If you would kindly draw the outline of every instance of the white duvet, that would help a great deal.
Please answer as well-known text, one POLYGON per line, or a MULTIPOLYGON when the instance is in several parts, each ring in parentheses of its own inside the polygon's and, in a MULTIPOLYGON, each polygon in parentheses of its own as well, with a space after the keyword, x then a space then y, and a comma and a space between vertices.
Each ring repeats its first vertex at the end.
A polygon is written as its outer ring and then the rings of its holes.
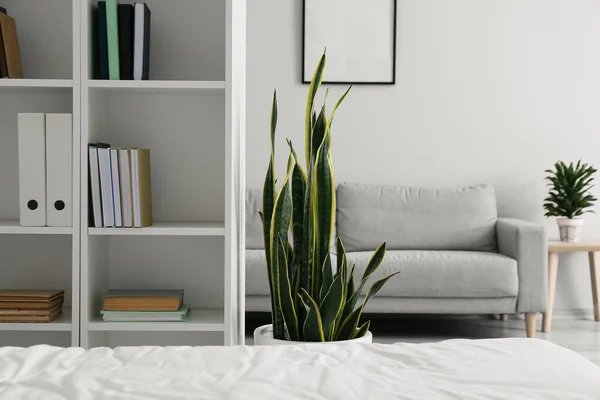
POLYGON ((70 399, 248 399, 254 400, 283 399, 287 400, 306 399, 362 399, 465 399, 542 399, 547 400, 600 399, 600 368, 572 351, 535 339, 455 340, 432 344, 294 346, 264 347, 147 347, 85 350, 76 348, 65 349, 46 346, 26 348, 0 348, 0 400, 32 399, 39 400, 70 399))

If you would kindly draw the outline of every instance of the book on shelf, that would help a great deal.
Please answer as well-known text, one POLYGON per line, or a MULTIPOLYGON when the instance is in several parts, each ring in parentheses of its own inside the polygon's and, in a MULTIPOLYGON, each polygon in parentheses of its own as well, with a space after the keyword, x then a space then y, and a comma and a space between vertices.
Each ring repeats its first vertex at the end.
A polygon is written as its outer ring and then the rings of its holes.
POLYGON ((107 39, 108 49, 109 76, 110 80, 120 80, 120 61, 119 46, 118 23, 118 0, 106 0, 107 39))
POLYGON ((64 301, 64 290, 39 290, 17 289, 0 290, 0 322, 52 322, 61 314, 64 301))
POLYGON ((107 24, 106 1, 99 1, 96 13, 96 23, 95 30, 96 34, 95 59, 96 79, 101 79, 108 80, 109 78, 108 41, 107 34, 107 24))
POLYGON ((149 63, 150 41, 150 31, 151 11, 145 3, 135 3, 134 38, 133 76, 135 80, 149 80, 149 63))
POLYGON ((180 309, 183 303, 184 290, 148 289, 111 289, 104 295, 104 310, 109 311, 176 311, 180 309))
POLYGON ((104 147, 99 144, 97 145, 98 157, 98 162, 100 177, 100 186, 102 210, 103 222, 104 227, 115 227, 114 211, 112 187, 111 160, 110 162, 110 147, 104 147))
POLYGON ((118 7, 118 21, 119 43, 120 76, 120 80, 133 80, 133 54, 134 16, 134 6, 130 4, 120 4, 118 7))
POLYGON ((178 310, 172 311, 116 311, 102 310, 101 312, 104 322, 184 322, 189 320, 191 309, 189 306, 184 304, 178 310))
POLYGON ((153 225, 150 155, 150 149, 125 149, 111 148, 109 144, 103 143, 91 143, 89 147, 89 186, 90 226, 97 227, 145 227, 153 225))
POLYGON ((113 208, 114 222, 114 227, 122 227, 121 195, 120 190, 119 160, 118 159, 118 150, 111 148, 110 151, 111 175, 112 197, 113 208))
POLYGON ((133 227, 133 207, 132 198, 131 175, 130 150, 126 149, 119 149, 119 166, 121 190, 121 206, 123 226, 129 228, 133 227))
POLYGON ((149 80, 150 28, 151 12, 146 3, 124 4, 119 4, 119 0, 104 0, 98 2, 95 12, 94 21, 95 26, 93 30, 95 37, 93 41, 95 45, 93 49, 94 56, 95 76, 98 79, 123 80, 149 80))
POLYGON ((132 183, 133 223, 134 227, 144 227, 153 225, 152 204, 151 173, 150 160, 150 150, 146 149, 131 149, 132 183))
POLYGON ((4 64, 7 71, 0 70, 0 75, 4 78, 23 78, 23 74, 22 67, 20 49, 18 39, 16 21, 11 17, 4 13, 0 13, 0 31, 2 38, 2 50, 0 53, 4 60, 0 61, 0 69, 4 64))

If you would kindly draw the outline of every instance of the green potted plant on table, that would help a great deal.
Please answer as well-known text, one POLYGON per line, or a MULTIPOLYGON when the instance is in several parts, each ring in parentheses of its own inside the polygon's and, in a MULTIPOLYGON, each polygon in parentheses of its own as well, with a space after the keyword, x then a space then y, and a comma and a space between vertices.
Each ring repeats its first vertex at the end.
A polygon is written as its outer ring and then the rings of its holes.
POLYGON ((546 169, 546 179, 550 188, 548 197, 544 200, 545 216, 550 217, 557 217, 561 241, 572 242, 579 242, 584 220, 580 217, 585 213, 592 212, 591 208, 597 199, 590 193, 593 186, 595 168, 579 160, 575 166, 572 162, 568 165, 562 161, 555 162, 554 169, 546 169))
POLYGON ((354 267, 349 268, 342 240, 338 237, 336 241, 336 256, 330 254, 334 224, 336 198, 331 151, 331 125, 336 111, 351 89, 348 89, 335 105, 328 117, 324 105, 315 112, 315 99, 322 82, 326 59, 325 53, 318 65, 309 88, 305 118, 305 146, 306 166, 302 166, 291 142, 286 175, 277 193, 274 168, 275 152, 275 134, 277 122, 277 99, 274 93, 271 118, 271 155, 263 189, 263 205, 261 215, 263 226, 266 259, 271 297, 272 324, 257 328, 254 333, 255 344, 287 344, 294 342, 372 341, 369 321, 359 324, 363 309, 370 298, 377 293, 394 274, 374 282, 361 298, 369 279, 378 268, 385 257, 385 242, 375 251, 362 276, 355 286, 354 267), (292 240, 287 239, 291 232, 292 240))

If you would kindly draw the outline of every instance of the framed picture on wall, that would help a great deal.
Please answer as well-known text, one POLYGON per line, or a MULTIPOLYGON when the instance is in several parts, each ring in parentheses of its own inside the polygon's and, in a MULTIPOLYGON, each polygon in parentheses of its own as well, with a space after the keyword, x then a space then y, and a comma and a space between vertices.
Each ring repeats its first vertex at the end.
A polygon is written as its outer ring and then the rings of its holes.
POLYGON ((314 70, 325 48, 327 53, 327 65, 323 83, 334 84, 395 84, 396 44, 396 0, 303 0, 303 32, 302 79, 303 83, 310 83, 314 70))

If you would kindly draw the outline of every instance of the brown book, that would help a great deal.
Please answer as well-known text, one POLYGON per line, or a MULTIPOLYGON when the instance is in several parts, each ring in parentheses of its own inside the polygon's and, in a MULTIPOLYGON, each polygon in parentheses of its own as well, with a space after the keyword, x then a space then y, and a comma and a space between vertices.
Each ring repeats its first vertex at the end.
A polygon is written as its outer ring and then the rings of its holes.
POLYGON ((56 299, 64 296, 64 290, 42 290, 20 289, 0 289, 0 302, 8 302, 12 301, 17 302, 51 302, 56 299))
POLYGON ((6 60, 6 57, 4 49, 4 44, 2 36, 1 27, 1 23, 0 26, 0 78, 8 78, 8 68, 6 60))
POLYGON ((4 45, 3 47, 5 55, 8 72, 8 78, 23 78, 20 49, 19 47, 16 23, 14 19, 4 14, 0 13, 0 28, 4 45))
POLYGON ((4 301, 0 300, 0 310, 7 309, 15 309, 26 310, 30 309, 35 310, 48 310, 53 308, 62 306, 65 297, 60 297, 56 298, 49 302, 39 302, 17 301, 4 301))
POLYGON ((104 310, 109 311, 178 311, 183 302, 183 290, 120 290, 110 289, 104 297, 104 310))
POLYGON ((0 323, 37 323, 52 322, 61 314, 62 310, 58 309, 59 310, 50 315, 34 315, 36 316, 28 315, 0 315, 0 323))
POLYGON ((57 306, 50 309, 41 310, 23 309, 25 310, 19 309, 0 309, 0 316, 50 316, 56 313, 61 310, 61 306, 57 306))

